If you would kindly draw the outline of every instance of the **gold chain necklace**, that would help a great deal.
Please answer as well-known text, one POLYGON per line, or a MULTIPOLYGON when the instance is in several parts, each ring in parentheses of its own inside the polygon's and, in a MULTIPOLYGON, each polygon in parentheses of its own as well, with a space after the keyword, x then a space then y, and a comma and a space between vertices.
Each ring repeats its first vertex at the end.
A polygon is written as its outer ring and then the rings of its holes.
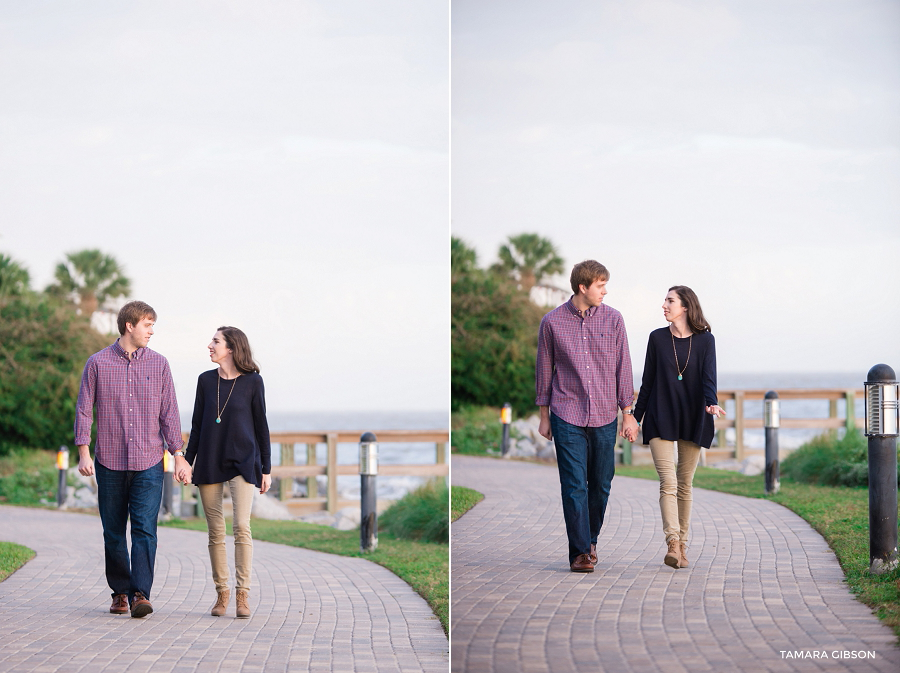
POLYGON ((225 405, 220 410, 219 407, 220 398, 219 397, 219 383, 221 379, 217 372, 217 415, 216 424, 221 423, 221 416, 225 409, 232 393, 236 382, 237 376, 233 380, 232 386, 226 399, 225 405))
POLYGON ((680 369, 678 362, 677 352, 675 348, 674 334, 670 329, 670 335, 672 339, 673 351, 675 356, 676 368, 678 372, 677 380, 681 381, 683 378, 683 374, 687 367, 689 362, 691 352, 692 342, 692 333, 689 337, 689 350, 687 358, 684 369, 680 369))

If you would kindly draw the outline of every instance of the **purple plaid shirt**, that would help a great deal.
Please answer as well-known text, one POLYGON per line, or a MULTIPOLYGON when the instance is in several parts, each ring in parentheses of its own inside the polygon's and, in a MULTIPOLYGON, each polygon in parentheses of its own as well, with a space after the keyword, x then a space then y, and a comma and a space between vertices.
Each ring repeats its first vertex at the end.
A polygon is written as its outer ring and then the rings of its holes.
POLYGON ((634 393, 631 363, 624 320, 618 311, 604 304, 587 309, 583 314, 575 306, 571 299, 545 315, 540 323, 536 368, 536 405, 549 407, 554 414, 568 423, 581 427, 597 427, 605 425, 616 419, 619 407, 623 409, 632 405, 634 393))
POLYGON ((170 369, 166 358, 148 348, 137 348, 130 361, 118 341, 87 359, 76 406, 75 445, 89 445, 94 406, 96 405, 98 427, 95 456, 102 465, 111 470, 144 470, 157 464, 162 458, 165 442, 172 453, 183 446, 176 398, 170 369))

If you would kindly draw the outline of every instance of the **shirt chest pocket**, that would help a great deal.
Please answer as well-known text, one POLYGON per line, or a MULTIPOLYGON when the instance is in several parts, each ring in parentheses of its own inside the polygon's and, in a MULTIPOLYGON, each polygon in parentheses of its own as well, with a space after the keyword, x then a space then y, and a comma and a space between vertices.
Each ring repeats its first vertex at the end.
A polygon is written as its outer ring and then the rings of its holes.
POLYGON ((615 361, 616 349, 616 342, 614 336, 608 332, 594 334, 588 337, 587 348, 593 360, 601 364, 607 364, 615 361))

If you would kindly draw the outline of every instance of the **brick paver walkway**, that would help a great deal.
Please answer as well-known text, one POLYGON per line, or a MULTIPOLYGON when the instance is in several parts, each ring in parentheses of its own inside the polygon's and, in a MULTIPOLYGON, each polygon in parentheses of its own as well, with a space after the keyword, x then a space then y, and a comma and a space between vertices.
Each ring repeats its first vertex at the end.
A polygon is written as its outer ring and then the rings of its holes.
POLYGON ((900 654, 894 634, 848 592, 837 559, 819 534, 792 512, 772 502, 695 489, 689 568, 674 570, 662 564, 665 549, 658 506, 658 482, 616 476, 605 523, 598 542, 599 564, 592 575, 569 572, 557 468, 517 462, 453 456, 452 482, 485 493, 485 499, 452 525, 451 671, 482 672, 606 671, 611 673, 729 671, 900 671, 900 654), (875 659, 834 659, 844 652, 875 652, 875 659), (827 659, 788 658, 780 652, 826 653, 827 659))
POLYGON ((38 556, 0 584, 0 671, 6 673, 127 671, 131 673, 199 672, 326 671, 357 672, 448 671, 448 643, 440 624, 425 601, 391 572, 369 561, 255 541, 251 597, 252 619, 235 620, 233 600, 227 617, 210 617, 209 610, 215 601, 205 533, 160 527, 153 602, 154 613, 143 620, 108 614, 110 598, 103 571, 102 529, 98 516, 14 507, 0 507, 0 539, 28 545, 38 556))

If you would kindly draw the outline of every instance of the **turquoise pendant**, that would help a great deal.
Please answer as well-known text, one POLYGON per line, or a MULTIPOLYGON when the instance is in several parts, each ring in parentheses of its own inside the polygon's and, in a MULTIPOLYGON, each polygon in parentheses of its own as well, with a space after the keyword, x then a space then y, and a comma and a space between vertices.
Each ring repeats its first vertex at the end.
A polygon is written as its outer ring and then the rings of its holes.
MULTIPOLYGON (((681 376, 683 375, 678 375, 678 380, 681 381, 683 377, 681 376)), ((217 421, 218 423, 218 420, 217 421)))
MULTIPOLYGON (((221 418, 217 418, 216 421, 217 425, 219 423, 221 423, 221 418)), ((679 379, 681 378, 679 375, 679 379)))

